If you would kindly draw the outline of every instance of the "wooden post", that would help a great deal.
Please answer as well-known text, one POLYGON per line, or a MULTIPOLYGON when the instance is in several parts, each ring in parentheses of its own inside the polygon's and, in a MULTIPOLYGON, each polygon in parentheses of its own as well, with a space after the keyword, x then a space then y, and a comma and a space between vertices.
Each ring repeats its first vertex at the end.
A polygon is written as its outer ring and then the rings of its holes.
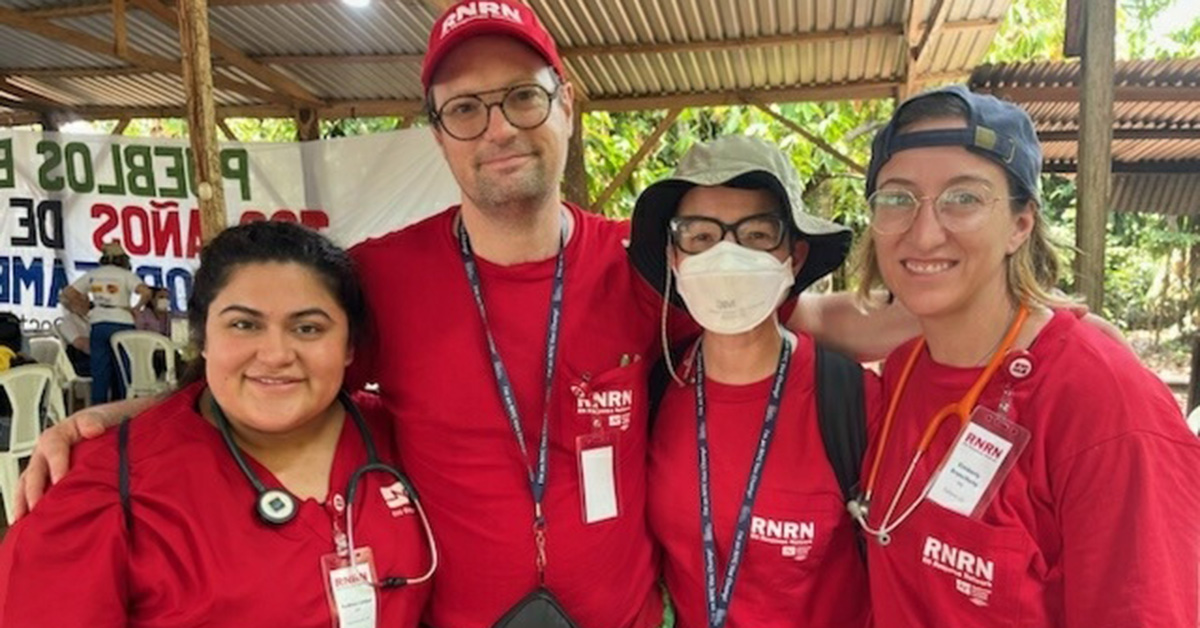
POLYGON ((673 124, 681 112, 681 109, 672 109, 643 142, 641 146, 612 181, 608 185, 590 207, 590 211, 602 214, 604 206, 611 198, 617 189, 627 181, 637 167, 650 151, 657 145, 660 138, 673 124))
POLYGON ((1195 334, 1192 339, 1191 348, 1191 366, 1189 380, 1187 408, 1188 414, 1200 404, 1200 334, 1195 334))
POLYGON ((1085 32, 1082 72, 1079 165, 1077 184, 1078 207, 1076 229, 1076 246, 1079 251, 1075 264, 1075 291, 1083 296, 1091 311, 1102 313, 1105 240, 1111 185, 1111 149, 1114 83, 1115 0, 1096 0, 1083 3, 1085 32))
POLYGON ((224 193, 217 138, 209 30, 208 25, 207 0, 182 0, 178 6, 180 42, 182 57, 182 71, 187 99, 186 106, 195 175, 197 197, 201 215, 202 238, 206 243, 226 227, 224 193))
POLYGON ((111 135, 118 136, 122 136, 130 124, 133 118, 127 116, 119 119, 111 132, 111 135))
POLYGON ((583 116, 582 103, 576 100, 573 115, 574 120, 573 131, 569 141, 565 176, 563 190, 565 199, 582 207, 587 207, 589 198, 583 138, 583 116))
POLYGON ((299 110, 296 117, 297 137, 297 141, 315 141, 320 139, 320 121, 318 113, 315 109, 308 108, 304 108, 299 110))

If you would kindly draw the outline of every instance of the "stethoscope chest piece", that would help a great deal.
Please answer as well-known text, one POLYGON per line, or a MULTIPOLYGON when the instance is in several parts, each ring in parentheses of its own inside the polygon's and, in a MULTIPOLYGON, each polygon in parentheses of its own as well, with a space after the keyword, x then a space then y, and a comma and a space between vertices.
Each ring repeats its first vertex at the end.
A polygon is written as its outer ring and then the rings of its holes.
POLYGON ((256 510, 259 517, 265 522, 270 524, 279 525, 286 523, 294 517, 297 511, 297 505, 294 497, 285 491, 277 489, 268 489, 259 494, 256 504, 256 510))

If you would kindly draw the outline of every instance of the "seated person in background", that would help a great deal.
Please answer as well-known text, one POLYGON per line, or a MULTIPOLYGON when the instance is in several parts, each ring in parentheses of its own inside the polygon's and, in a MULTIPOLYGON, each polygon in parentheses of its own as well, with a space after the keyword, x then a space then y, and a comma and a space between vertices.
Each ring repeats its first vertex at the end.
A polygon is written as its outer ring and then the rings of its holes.
POLYGON ((156 332, 170 338, 171 332, 170 303, 170 293, 166 288, 158 287, 151 289, 151 296, 148 302, 140 309, 135 312, 134 323, 137 330, 156 332))
POLYGON ((133 310, 142 308, 150 298, 150 289, 131 270, 131 261, 118 240, 103 244, 99 267, 86 273, 63 290, 62 298, 75 313, 86 312, 91 326, 89 337, 93 383, 91 389, 91 404, 98 404, 113 399, 122 399, 125 393, 110 344, 112 335, 121 331, 134 330, 133 310), (130 308, 131 296, 136 293, 139 298, 136 308, 130 308))
POLYGON ((86 311, 81 315, 72 310, 65 301, 60 301, 63 314, 56 325, 56 330, 63 341, 67 355, 78 375, 87 377, 91 375, 90 354, 90 326, 87 321, 86 311))

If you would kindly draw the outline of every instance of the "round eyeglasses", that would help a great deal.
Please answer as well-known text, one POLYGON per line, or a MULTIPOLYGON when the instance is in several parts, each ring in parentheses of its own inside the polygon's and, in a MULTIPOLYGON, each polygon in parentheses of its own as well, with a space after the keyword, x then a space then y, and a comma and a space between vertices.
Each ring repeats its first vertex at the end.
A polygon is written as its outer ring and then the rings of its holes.
POLYGON ((897 235, 908 231, 914 222, 923 202, 932 200, 935 217, 939 224, 948 231, 959 233, 972 231, 981 228, 989 211, 998 200, 1011 200, 1012 197, 996 196, 988 186, 982 185, 958 185, 948 188, 936 197, 919 197, 907 189, 880 189, 869 196, 868 201, 871 212, 871 229, 878 235, 897 235))
POLYGON ((732 233, 736 243, 747 248, 762 251, 772 251, 779 247, 782 242, 787 229, 783 218, 776 213, 764 213, 745 217, 731 224, 720 221, 714 218, 699 216, 673 217, 669 224, 671 238, 676 248, 685 253, 696 254, 704 252, 723 240, 728 233, 732 233))
POLYGON ((434 123, 452 137, 461 141, 475 140, 485 133, 490 122, 492 107, 498 107, 509 124, 518 129, 529 130, 540 126, 548 119, 552 103, 559 93, 561 85, 556 85, 552 91, 539 84, 529 83, 450 98, 433 115, 434 123), (502 94, 499 99, 489 103, 481 97, 494 94, 502 94))

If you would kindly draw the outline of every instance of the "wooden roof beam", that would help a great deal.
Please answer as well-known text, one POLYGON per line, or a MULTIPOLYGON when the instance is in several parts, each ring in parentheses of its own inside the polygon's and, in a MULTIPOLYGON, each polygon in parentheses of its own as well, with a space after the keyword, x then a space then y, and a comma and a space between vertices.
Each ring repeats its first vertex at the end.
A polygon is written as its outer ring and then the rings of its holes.
MULTIPOLYGON (((213 52, 218 56, 255 79, 281 93, 289 96, 299 104, 319 105, 323 102, 316 95, 293 80, 262 64, 253 60, 244 53, 215 36, 210 35, 210 45, 213 52)), ((179 32, 179 19, 175 9, 164 4, 159 0, 127 0, 133 5, 147 12, 164 24, 179 32)), ((125 0, 113 0, 124 4, 125 0)))
POLYGON ((640 163, 658 144, 662 136, 674 123, 682 111, 679 107, 670 110, 651 133, 645 138, 637 151, 626 163, 618 174, 610 182, 594 202, 590 204, 590 211, 597 213, 603 213, 603 209, 618 188, 625 184, 640 163))
MULTIPOLYGON (((47 21, 30 18, 20 12, 7 8, 0 7, 0 24, 31 33, 100 55, 114 56, 114 42, 60 26, 47 21)), ((219 88, 238 92, 251 97, 273 102, 290 103, 291 97, 222 76, 214 76, 214 85, 219 88)), ((148 54, 131 49, 123 60, 151 71, 175 75, 182 75, 182 67, 179 61, 148 54)))
POLYGON ((683 94, 592 99, 586 110, 620 111, 742 105, 747 101, 756 99, 766 103, 841 100, 862 100, 891 97, 899 83, 894 80, 842 84, 807 86, 752 90, 724 90, 683 94))
MULTIPOLYGON (((1177 129, 1169 128, 1139 129, 1117 128, 1112 131, 1112 137, 1113 141, 1146 140, 1200 140, 1200 128, 1191 128, 1177 129)), ((1036 134, 1041 142, 1075 142, 1079 140, 1079 130, 1060 130, 1058 131, 1040 131, 1036 134)))
MULTIPOLYGON (((329 119, 360 117, 405 116, 418 116, 422 110, 423 102, 416 100, 362 100, 358 101, 333 101, 317 110, 322 118, 329 119)), ((186 114, 184 107, 157 107, 81 106, 60 108, 71 118, 88 120, 109 120, 125 118, 183 118, 186 114)), ((294 107, 278 104, 234 105, 216 107, 216 118, 293 118, 297 114, 294 107)), ((0 112, 0 124, 23 124, 27 122, 11 122, 0 112)), ((8 106, 0 101, 0 106, 8 106)), ((31 122, 38 121, 35 116, 31 122)))
POLYGON ((756 107, 789 129, 799 134, 815 145, 840 161, 854 171, 860 174, 866 175, 866 168, 843 153, 822 138, 808 131, 794 121, 777 112, 765 103, 755 98, 748 98, 747 103, 756 107))
MULTIPOLYGON (((89 16, 108 13, 112 10, 112 4, 107 1, 95 1, 64 6, 20 10, 22 14, 35 19, 58 19, 89 16)), ((210 0, 209 6, 248 6, 271 5, 307 4, 335 4, 341 0, 210 0)), ((166 0, 166 4, 173 7, 177 4, 174 0, 166 0)))
MULTIPOLYGON (((6 77, 0 77, 0 92, 16 97, 22 102, 38 105, 40 107, 33 110, 50 109, 69 109, 70 105, 61 102, 43 94, 32 91, 13 83, 6 77)), ((23 107, 27 109, 31 107, 23 107)))
MULTIPOLYGON (((975 87, 979 91, 995 95, 1011 101, 1023 103, 1054 102, 1069 102, 1076 103, 1080 101, 1080 87, 1075 85, 1057 86, 1007 86, 1003 87, 981 86, 975 87)), ((1152 86, 1116 85, 1114 98, 1115 102, 1200 102, 1200 86, 1152 86)))
POLYGON ((927 64, 927 58, 932 47, 930 43, 933 36, 944 29, 950 4, 949 0, 933 0, 930 23, 923 29, 918 44, 911 43, 915 39, 916 29, 912 27, 918 20, 916 10, 919 0, 912 0, 913 12, 909 17, 909 30, 906 34, 906 41, 909 45, 905 59, 904 80, 897 93, 897 100, 902 101, 917 92, 922 82, 920 71, 922 67, 927 64))

